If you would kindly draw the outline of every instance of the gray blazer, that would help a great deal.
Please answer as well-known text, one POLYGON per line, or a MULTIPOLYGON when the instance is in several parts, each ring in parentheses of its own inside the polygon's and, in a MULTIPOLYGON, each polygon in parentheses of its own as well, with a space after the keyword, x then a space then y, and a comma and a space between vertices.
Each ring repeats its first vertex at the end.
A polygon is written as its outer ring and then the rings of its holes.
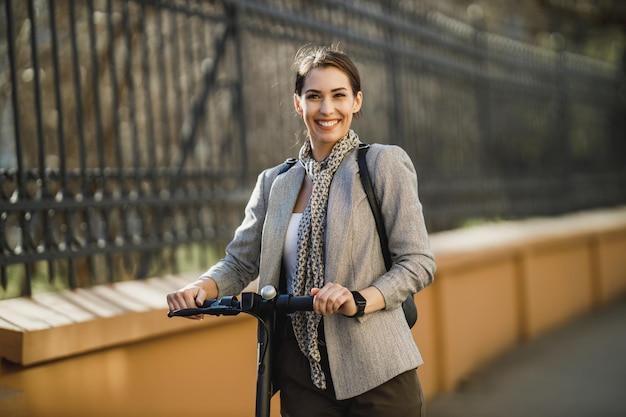
MULTIPOLYGON (((338 399, 346 399, 368 391, 405 371, 418 368, 423 362, 404 317, 400 304, 409 294, 418 292, 432 282, 435 270, 434 257, 430 249, 417 189, 417 178, 413 164, 404 150, 396 146, 373 144, 367 154, 367 163, 377 197, 380 201, 393 261, 391 271, 386 271, 373 216, 359 178, 356 149, 347 155, 336 172, 330 189, 326 230, 325 265, 327 282, 336 282, 352 290, 360 290, 371 285, 376 286, 384 296, 386 308, 358 319, 348 318, 340 314, 324 316, 324 328, 332 379, 338 399)), ((227 248, 226 256, 204 274, 217 282, 220 296, 237 294, 258 275, 260 288, 268 284, 278 288, 286 230, 306 171, 297 163, 292 169, 278 176, 279 167, 268 169, 260 174, 246 209, 244 219, 227 248)))

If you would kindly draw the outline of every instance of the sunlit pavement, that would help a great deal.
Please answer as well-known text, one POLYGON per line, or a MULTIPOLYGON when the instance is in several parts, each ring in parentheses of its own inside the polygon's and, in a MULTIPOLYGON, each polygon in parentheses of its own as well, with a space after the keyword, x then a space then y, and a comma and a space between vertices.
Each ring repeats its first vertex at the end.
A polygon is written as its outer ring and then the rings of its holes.
POLYGON ((586 316, 576 319, 568 324, 524 345, 505 355, 471 377, 454 392, 438 396, 427 404, 427 417, 529 417, 626 417, 626 298, 586 316))

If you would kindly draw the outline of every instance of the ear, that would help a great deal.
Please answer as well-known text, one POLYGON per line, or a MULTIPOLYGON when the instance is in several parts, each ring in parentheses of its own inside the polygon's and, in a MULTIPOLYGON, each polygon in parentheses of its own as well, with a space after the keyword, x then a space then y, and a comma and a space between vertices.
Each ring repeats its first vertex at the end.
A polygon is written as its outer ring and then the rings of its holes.
POLYGON ((296 94, 294 94, 294 106, 297 113, 301 116, 303 116, 303 110, 301 104, 300 97, 296 94))
POLYGON ((356 94, 353 109, 353 114, 358 112, 361 108, 363 99, 363 95, 362 91, 360 91, 356 94))

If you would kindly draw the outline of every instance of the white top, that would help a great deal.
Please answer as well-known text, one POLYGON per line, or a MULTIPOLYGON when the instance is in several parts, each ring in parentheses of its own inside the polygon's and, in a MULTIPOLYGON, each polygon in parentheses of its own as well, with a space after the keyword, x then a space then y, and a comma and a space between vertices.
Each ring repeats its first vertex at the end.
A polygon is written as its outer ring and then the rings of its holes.
POLYGON ((302 213, 292 213, 291 217, 285 238, 285 242, 283 252, 283 265, 285 273, 286 282, 289 283, 291 282, 295 273, 297 262, 298 229, 300 221, 302 217, 302 213))

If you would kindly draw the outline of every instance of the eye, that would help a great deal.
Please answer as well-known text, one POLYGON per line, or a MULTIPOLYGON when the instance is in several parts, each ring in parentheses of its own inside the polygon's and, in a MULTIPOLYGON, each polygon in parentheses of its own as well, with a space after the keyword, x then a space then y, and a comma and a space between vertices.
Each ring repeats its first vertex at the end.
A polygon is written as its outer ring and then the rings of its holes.
POLYGON ((306 98, 311 100, 315 99, 319 99, 320 97, 320 95, 316 93, 311 93, 306 95, 306 98))

